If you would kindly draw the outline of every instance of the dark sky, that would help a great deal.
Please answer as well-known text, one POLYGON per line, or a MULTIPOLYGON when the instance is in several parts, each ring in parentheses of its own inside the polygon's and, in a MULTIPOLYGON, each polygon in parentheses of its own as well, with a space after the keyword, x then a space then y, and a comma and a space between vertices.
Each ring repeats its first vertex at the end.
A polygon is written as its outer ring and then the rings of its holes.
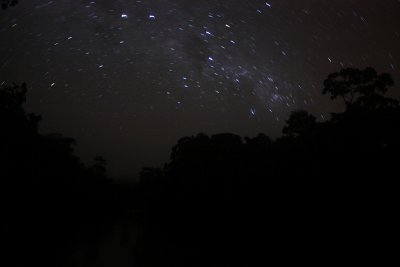
POLYGON ((29 89, 27 109, 44 116, 40 129, 43 133, 58 132, 77 139, 77 154, 86 160, 100 153, 109 161, 109 173, 115 177, 135 175, 142 166, 157 166, 168 160, 170 149, 180 137, 203 132, 209 134, 229 132, 252 137, 261 132, 277 138, 291 110, 306 109, 322 120, 340 106, 321 94, 323 80, 330 73, 345 67, 374 67, 379 72, 391 72, 396 84, 400 83, 400 0, 245 0, 113 0, 21 0, 19 5, 0 12, 0 82, 27 82, 29 89))

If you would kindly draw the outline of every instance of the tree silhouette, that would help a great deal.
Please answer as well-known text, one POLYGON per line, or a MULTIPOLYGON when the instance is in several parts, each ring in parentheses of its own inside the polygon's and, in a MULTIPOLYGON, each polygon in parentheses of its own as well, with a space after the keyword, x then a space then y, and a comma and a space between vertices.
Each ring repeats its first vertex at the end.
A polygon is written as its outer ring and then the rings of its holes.
POLYGON ((94 158, 94 165, 90 166, 92 167, 90 168, 94 175, 101 177, 105 177, 106 175, 106 171, 107 161, 101 156, 97 156, 95 157, 94 158))
POLYGON ((382 95, 386 93, 389 87, 393 85, 393 80, 389 74, 385 73, 378 75, 376 71, 372 68, 368 67, 363 70, 352 68, 347 68, 335 73, 330 74, 324 82, 323 94, 330 94, 331 99, 335 99, 340 96, 343 99, 346 106, 350 106, 359 100, 358 104, 363 105, 370 105, 377 102, 382 95))
POLYGON ((18 0, 1 0, 1 6, 3 10, 9 8, 7 7, 11 7, 14 6, 18 4, 18 0))
MULTIPOLYGON (((378 222, 394 209, 392 197, 397 194, 390 191, 397 179, 393 174, 397 171, 398 159, 394 156, 400 152, 400 107, 397 100, 384 96, 393 83, 389 74, 378 75, 373 69, 368 68, 364 70, 348 69, 328 76, 324 93, 331 94, 331 98, 342 97, 346 103, 346 110, 323 122, 317 122, 315 117, 303 109, 291 113, 282 131, 283 137, 273 140, 263 133, 251 138, 228 133, 211 135, 201 134, 181 138, 172 149, 170 160, 161 168, 143 168, 140 174, 140 181, 133 190, 124 191, 109 180, 106 171, 106 160, 100 156, 95 157, 93 166, 86 167, 74 153, 75 140, 59 134, 39 134, 38 125, 41 117, 24 111, 27 89, 26 84, 0 87, 0 174, 2 178, 0 190, 1 203, 5 203, 2 213, 6 219, 1 221, 1 228, 5 230, 1 241, 9 258, 18 261, 15 265, 25 266, 64 251, 71 251, 76 244, 87 242, 94 248, 106 231, 105 222, 124 213, 129 208, 134 207, 135 223, 140 223, 141 233, 135 257, 137 266, 199 266, 213 264, 220 266, 250 266, 250 259, 258 260, 257 256, 282 259, 289 254, 296 258, 312 259, 317 253, 331 259, 329 252, 339 247, 351 250, 356 242, 364 249, 368 249, 371 236, 365 237, 365 231, 375 228, 378 222), (121 201, 134 201, 132 205, 121 201), (347 243, 350 238, 358 240, 347 243)), ((97 254, 96 249, 90 249, 92 256, 97 254)))
POLYGON ((23 106, 26 101, 27 85, 24 83, 20 85, 13 84, 12 86, 1 85, 0 90, 0 111, 2 122, 6 123, 5 130, 12 130, 16 131, 18 127, 22 127, 26 131, 33 132, 37 131, 38 124, 42 117, 32 113, 27 115, 23 107, 23 106))
POLYGON ((329 75, 325 83, 324 93, 330 93, 332 99, 340 97, 345 100, 346 108, 345 112, 332 114, 332 118, 323 122, 317 122, 315 117, 302 109, 291 113, 282 131, 283 137, 273 140, 263 134, 242 140, 239 136, 232 134, 220 134, 209 136, 203 134, 181 138, 172 150, 170 161, 161 169, 143 169, 137 190, 143 198, 139 208, 144 228, 141 260, 139 266, 203 266, 212 262, 217 266, 250 266, 250 259, 270 258, 280 260, 290 254, 296 259, 314 259, 317 253, 331 259, 331 252, 339 248, 349 250, 356 244, 365 251, 371 250, 371 241, 366 241, 364 233, 380 224, 379 220, 391 214, 394 202, 389 200, 397 193, 390 190, 397 178, 390 174, 396 172, 397 158, 392 156, 400 151, 400 108, 396 100, 384 96, 393 82, 389 74, 378 75, 375 70, 368 68, 364 70, 348 69, 329 75))
POLYGON ((39 133, 38 126, 41 117, 32 113, 27 113, 23 106, 26 101, 27 87, 25 83, 21 85, 1 85, 0 90, 0 171, 1 182, 0 191, 0 200, 3 209, 2 213, 5 219, 0 222, 2 233, 1 244, 8 249, 3 253, 8 257, 3 261, 11 260, 16 264, 12 266, 25 266, 30 265, 34 262, 53 262, 55 254, 63 262, 67 262, 65 258, 76 245, 80 243, 98 239, 101 235, 105 234, 106 224, 125 212, 121 210, 126 206, 119 202, 120 197, 119 190, 106 175, 106 161, 101 157, 96 157, 94 166, 86 167, 74 153, 75 140, 59 134, 50 134, 44 135, 39 133))
POLYGON ((286 127, 285 125, 282 131, 283 135, 291 137, 296 137, 301 136, 312 131, 316 124, 316 119, 313 115, 308 113, 309 112, 302 110, 298 110, 300 111, 295 111, 291 113, 289 118, 286 122, 286 127))

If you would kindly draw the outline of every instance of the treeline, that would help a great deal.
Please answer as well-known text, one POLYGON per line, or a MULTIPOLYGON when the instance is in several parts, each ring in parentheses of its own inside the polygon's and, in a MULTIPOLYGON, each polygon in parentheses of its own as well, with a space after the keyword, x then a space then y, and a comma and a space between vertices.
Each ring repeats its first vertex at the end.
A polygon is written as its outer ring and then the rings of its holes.
POLYGON ((36 264, 54 266, 73 266, 70 256, 80 245, 92 248, 95 256, 98 244, 118 220, 130 220, 143 229, 132 253, 136 266, 248 266, 259 265, 261 261, 287 263, 360 263, 361 259, 382 264, 386 258, 381 252, 389 252, 395 249, 383 238, 392 236, 396 217, 398 163, 400 143, 400 106, 398 100, 386 97, 386 92, 394 84, 389 74, 379 74, 371 68, 361 69, 344 69, 328 76, 324 83, 323 93, 334 99, 341 98, 345 106, 344 112, 331 114, 330 120, 318 122, 314 116, 305 111, 294 111, 287 120, 281 137, 274 140, 263 134, 250 138, 227 133, 210 136, 203 134, 183 138, 172 148, 171 159, 163 168, 142 168, 140 182, 132 188, 120 186, 107 176, 105 159, 96 157, 92 166, 85 166, 73 152, 74 140, 58 134, 44 135, 39 133, 38 127, 41 117, 24 111, 27 89, 25 84, 0 87, 0 163, 2 216, 1 225, 1 240, 4 256, 2 260, 8 266, 30 266, 36 264))
POLYGON ((323 93, 330 95, 332 99, 342 98, 346 107, 343 113, 333 113, 329 120, 319 123, 314 116, 305 111, 292 112, 282 132, 283 136, 274 141, 264 134, 251 138, 245 138, 232 134, 220 134, 209 136, 203 134, 182 138, 172 150, 170 162, 161 169, 144 168, 141 173, 141 182, 136 189, 144 232, 142 243, 143 250, 137 256, 137 266, 253 266, 277 261, 281 263, 340 263, 351 260, 381 263, 385 260, 380 252, 393 250, 384 238, 392 234, 397 191, 395 185, 398 178, 398 156, 400 145, 400 107, 398 101, 384 96, 393 82, 388 74, 379 75, 371 68, 361 69, 344 69, 328 76, 324 83, 323 93))
POLYGON ((42 265, 61 266, 71 266, 66 260, 77 246, 87 244, 91 246, 96 246, 96 242, 107 232, 109 226, 119 217, 124 216, 127 202, 121 193, 125 190, 118 185, 106 175, 106 161, 101 157, 96 157, 92 166, 85 166, 73 152, 74 139, 57 134, 43 135, 38 132, 38 124, 41 119, 38 115, 26 113, 23 107, 26 98, 27 86, 23 85, 1 86, 0 91, 0 172, 1 182, 0 191, 2 207, 1 232, 1 240, 3 251, 2 262, 9 266, 31 266, 38 262, 42 265))

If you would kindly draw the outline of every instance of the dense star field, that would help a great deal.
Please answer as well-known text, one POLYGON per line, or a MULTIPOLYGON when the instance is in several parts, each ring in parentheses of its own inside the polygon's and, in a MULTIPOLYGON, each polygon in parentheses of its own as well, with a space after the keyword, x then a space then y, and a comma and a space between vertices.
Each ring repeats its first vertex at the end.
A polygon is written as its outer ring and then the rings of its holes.
POLYGON ((320 120, 328 119, 331 111, 343 109, 341 105, 322 95, 322 83, 328 74, 346 67, 364 68, 371 65, 379 72, 389 72, 397 85, 400 81, 400 0, 305 0, 300 1, 288 0, 249 1, 230 0, 146 0, 96 0, 67 1, 20 0, 18 5, 0 12, 0 83, 27 82, 29 91, 27 109, 44 116, 40 129, 43 133, 58 132, 78 139, 77 153, 87 160, 100 153, 108 160, 110 175, 117 177, 135 175, 142 166, 160 165, 167 160, 171 148, 180 137, 203 132, 211 134, 227 131, 250 137, 262 132, 273 137, 279 136, 283 125, 292 110, 307 109, 320 120))

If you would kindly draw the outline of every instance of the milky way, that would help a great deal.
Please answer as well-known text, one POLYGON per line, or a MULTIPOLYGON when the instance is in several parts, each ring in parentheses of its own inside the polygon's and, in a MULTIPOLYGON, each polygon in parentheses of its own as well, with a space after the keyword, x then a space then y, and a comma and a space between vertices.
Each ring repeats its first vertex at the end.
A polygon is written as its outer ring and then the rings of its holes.
POLYGON ((207 133, 228 132, 251 136, 261 132, 277 137, 290 111, 306 108, 321 120, 325 120, 331 111, 340 109, 340 104, 331 102, 328 97, 321 95, 323 79, 330 73, 345 67, 374 67, 380 72, 390 72, 397 83, 400 79, 399 65, 400 51, 400 0, 373 1, 342 0, 332 1, 255 0, 241 1, 215 0, 199 1, 135 0, 59 1, 21 0, 19 5, 0 12, 0 82, 27 82, 29 87, 27 109, 43 115, 42 132, 59 132, 78 139, 77 153, 86 159, 98 154, 104 155, 110 163, 110 172, 115 175, 135 174, 142 165, 158 165, 167 160, 170 147, 182 136, 203 132, 207 133))

